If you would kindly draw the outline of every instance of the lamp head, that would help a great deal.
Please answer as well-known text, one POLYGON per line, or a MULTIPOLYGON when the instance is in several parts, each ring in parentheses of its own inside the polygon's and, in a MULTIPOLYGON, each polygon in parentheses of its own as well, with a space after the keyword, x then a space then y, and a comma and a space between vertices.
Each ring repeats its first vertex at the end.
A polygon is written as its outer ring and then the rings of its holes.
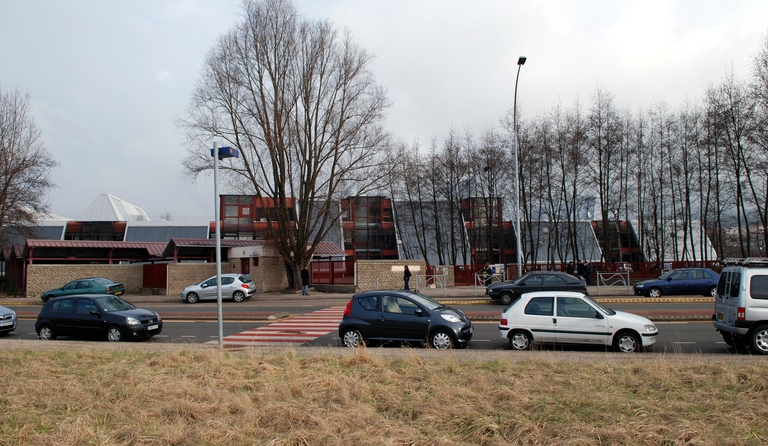
POLYGON ((527 59, 528 58, 524 56, 520 56, 518 60, 517 65, 524 65, 527 59))

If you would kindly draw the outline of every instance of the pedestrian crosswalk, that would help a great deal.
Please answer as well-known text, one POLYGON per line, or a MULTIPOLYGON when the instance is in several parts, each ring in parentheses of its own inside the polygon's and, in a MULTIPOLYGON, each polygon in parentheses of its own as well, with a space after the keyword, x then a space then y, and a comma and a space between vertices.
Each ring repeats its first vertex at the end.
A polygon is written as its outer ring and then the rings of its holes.
MULTIPOLYGON (((337 330, 346 306, 335 306, 305 314, 292 317, 288 319, 225 337, 223 343, 229 345, 280 344, 299 344, 306 343, 337 330)), ((216 343, 219 341, 212 341, 208 343, 216 343)))

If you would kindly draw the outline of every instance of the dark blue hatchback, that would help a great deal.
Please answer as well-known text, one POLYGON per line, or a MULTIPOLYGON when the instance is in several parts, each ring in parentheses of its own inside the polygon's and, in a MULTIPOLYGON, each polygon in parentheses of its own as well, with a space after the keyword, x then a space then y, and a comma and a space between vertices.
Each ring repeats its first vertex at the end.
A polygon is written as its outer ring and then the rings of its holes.
POLYGON ((346 307, 342 321, 339 326, 339 334, 344 346, 357 347, 369 342, 385 342, 389 341, 426 344, 437 349, 446 349, 464 345, 472 339, 473 327, 471 323, 461 311, 444 305, 417 292, 391 290, 387 291, 380 290, 356 294, 346 307))
POLYGON ((118 296, 101 294, 103 295, 81 295, 62 297, 50 300, 46 303, 38 316, 35 328, 41 340, 50 340, 55 339, 59 336, 65 336, 89 338, 101 338, 112 342, 148 338, 161 333, 163 325, 161 318, 157 313, 149 310, 138 308, 118 296))
POLYGON ((634 285, 634 293, 637 295, 644 295, 650 297, 659 297, 663 295, 679 295, 690 294, 708 296, 715 296, 717 284, 719 279, 719 274, 711 269, 701 268, 684 268, 682 269, 675 269, 662 274, 658 279, 642 281, 634 285))

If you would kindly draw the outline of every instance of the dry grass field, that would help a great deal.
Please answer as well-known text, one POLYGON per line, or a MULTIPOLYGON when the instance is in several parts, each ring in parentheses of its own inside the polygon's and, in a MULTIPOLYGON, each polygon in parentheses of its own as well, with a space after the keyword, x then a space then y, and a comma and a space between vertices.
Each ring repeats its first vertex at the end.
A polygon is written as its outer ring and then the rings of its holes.
POLYGON ((9 342, 1 344, 0 444, 7 445, 523 445, 554 444, 583 445, 762 445, 768 442, 768 414, 765 359, 746 356, 710 357, 691 355, 622 355, 613 353, 432 351, 424 349, 297 349, 225 351, 199 347, 158 348, 156 344, 98 344, 71 342, 30 342, 28 347, 9 342))

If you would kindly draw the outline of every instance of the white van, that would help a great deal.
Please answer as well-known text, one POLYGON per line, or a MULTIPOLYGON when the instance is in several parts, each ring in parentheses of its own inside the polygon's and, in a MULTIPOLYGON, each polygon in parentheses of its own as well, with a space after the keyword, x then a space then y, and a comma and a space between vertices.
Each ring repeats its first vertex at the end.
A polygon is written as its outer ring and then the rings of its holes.
POLYGON ((723 261, 724 267, 720 275, 715 298, 715 313, 713 317, 713 323, 715 327, 722 335, 724 340, 729 346, 737 348, 747 346, 755 354, 768 355, 768 258, 746 258, 744 259, 727 259, 723 261))

